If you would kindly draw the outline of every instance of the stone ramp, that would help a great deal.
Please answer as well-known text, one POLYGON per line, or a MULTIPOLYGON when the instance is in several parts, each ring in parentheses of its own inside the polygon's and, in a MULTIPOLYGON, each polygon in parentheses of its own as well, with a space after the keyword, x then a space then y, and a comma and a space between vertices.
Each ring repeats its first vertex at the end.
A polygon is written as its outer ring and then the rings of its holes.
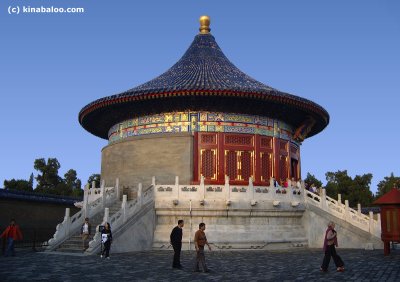
POLYGON ((335 222, 338 235, 338 239, 339 247, 344 248, 376 249, 383 249, 383 243, 380 238, 370 233, 365 231, 345 220, 314 205, 309 205, 303 217, 303 224, 307 232, 307 236, 309 240, 308 245, 312 248, 320 248, 322 247, 327 224, 331 221, 335 222))

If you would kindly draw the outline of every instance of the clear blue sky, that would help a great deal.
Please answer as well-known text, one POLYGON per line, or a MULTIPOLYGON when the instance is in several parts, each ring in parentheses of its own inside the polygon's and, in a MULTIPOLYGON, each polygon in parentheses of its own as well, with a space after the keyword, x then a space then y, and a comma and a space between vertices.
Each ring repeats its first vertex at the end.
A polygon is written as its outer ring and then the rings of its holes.
POLYGON ((172 66, 182 55, 198 32, 198 18, 205 13, 211 17, 211 32, 229 59, 244 72, 270 86, 311 100, 326 108, 332 118, 328 127, 318 135, 304 141, 301 150, 303 178, 308 171, 325 183, 325 172, 347 169, 350 176, 373 173, 371 189, 375 193, 377 183, 392 172, 400 177, 399 124, 400 90, 400 1, 395 0, 281 1, 171 1, 25 0, 5 0, 0 2, 0 121, 1 127, 0 150, 0 188, 6 178, 27 179, 34 170, 33 163, 36 158, 56 157, 61 164, 60 176, 73 167, 84 184, 91 174, 100 172, 101 150, 108 142, 91 135, 79 125, 78 114, 81 108, 93 100, 121 92, 154 78, 172 66), (10 15, 7 8, 11 5, 38 7, 85 7, 85 14, 28 14, 10 15))

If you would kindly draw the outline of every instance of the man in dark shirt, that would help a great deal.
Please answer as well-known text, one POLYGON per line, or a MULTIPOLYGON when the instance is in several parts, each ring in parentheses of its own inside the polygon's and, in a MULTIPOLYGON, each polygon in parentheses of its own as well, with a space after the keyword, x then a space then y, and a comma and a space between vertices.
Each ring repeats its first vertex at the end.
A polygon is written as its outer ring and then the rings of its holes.
POLYGON ((180 263, 180 254, 182 246, 182 229, 184 225, 184 221, 182 220, 178 220, 178 226, 174 227, 170 235, 170 242, 173 247, 174 251, 173 263, 172 267, 175 268, 182 269, 182 265, 180 263))

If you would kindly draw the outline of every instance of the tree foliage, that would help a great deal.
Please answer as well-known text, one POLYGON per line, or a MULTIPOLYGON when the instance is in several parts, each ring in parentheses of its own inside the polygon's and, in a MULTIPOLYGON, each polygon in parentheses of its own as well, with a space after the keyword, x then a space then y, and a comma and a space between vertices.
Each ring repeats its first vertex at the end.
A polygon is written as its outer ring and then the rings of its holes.
POLYGON ((101 178, 100 174, 92 174, 89 178, 87 184, 89 184, 91 188, 92 184, 93 180, 95 183, 95 187, 100 187, 100 182, 101 178))
POLYGON ((400 188, 400 177, 395 177, 393 173, 393 171, 390 176, 384 178, 384 180, 380 181, 377 186, 378 187, 377 190, 376 198, 378 198, 382 196, 391 190, 393 187, 400 188))
POLYGON ((319 180, 315 178, 315 176, 309 173, 307 173, 307 175, 305 179, 304 180, 305 185, 307 189, 313 184, 318 188, 322 187, 322 182, 319 180))
POLYGON ((372 193, 370 190, 370 186, 372 178, 372 174, 356 175, 353 180, 347 173, 347 169, 342 171, 332 172, 328 172, 324 175, 326 175, 327 185, 325 186, 326 192, 328 196, 336 199, 339 193, 341 194, 343 200, 348 200, 350 206, 354 208, 359 203, 363 206, 370 206, 374 198, 372 193))
POLYGON ((60 194, 55 188, 62 182, 62 178, 58 175, 58 171, 60 167, 60 164, 56 158, 48 158, 47 163, 44 158, 34 160, 34 169, 40 172, 36 177, 37 183, 36 192, 46 193, 53 194, 60 194))
POLYGON ((33 186, 32 185, 29 181, 21 179, 13 179, 9 180, 4 180, 4 188, 10 190, 24 191, 28 191, 28 192, 33 190, 33 186))

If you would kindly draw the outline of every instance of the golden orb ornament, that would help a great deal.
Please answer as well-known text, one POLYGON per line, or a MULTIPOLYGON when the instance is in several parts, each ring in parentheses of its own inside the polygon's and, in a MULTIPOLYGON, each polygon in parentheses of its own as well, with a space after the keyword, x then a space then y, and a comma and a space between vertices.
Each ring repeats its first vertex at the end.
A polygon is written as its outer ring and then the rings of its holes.
POLYGON ((209 26, 210 26, 210 17, 206 15, 202 16, 201 16, 199 20, 200 22, 200 26, 199 30, 201 34, 208 34, 210 31, 211 30, 209 26))

